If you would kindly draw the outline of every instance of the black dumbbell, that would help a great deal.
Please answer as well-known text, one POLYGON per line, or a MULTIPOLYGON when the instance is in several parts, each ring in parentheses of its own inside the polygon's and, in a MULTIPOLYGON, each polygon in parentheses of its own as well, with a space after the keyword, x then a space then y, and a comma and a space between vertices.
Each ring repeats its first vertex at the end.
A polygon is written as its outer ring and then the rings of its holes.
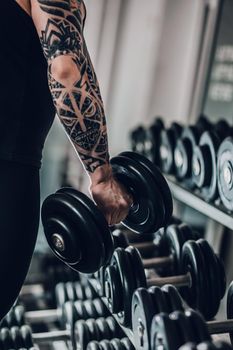
POLYGON ((175 171, 175 166, 174 153, 177 140, 180 138, 183 127, 179 124, 175 122, 174 121, 168 129, 164 129, 161 131, 160 138, 160 146, 159 150, 160 156, 160 167, 163 172, 167 174, 173 174, 175 171))
POLYGON ((183 311, 176 311, 170 314, 166 313, 161 313, 153 317, 150 333, 150 345, 152 350, 160 348, 159 346, 163 349, 176 350, 180 348, 187 343, 196 345, 205 342, 211 343, 212 341, 207 328, 204 320, 200 314, 193 310, 187 310, 183 311))
POLYGON ((104 339, 106 340, 110 340, 114 338, 123 338, 124 334, 123 332, 113 317, 109 317, 105 319, 101 318, 96 320, 90 319, 86 321, 77 321, 75 325, 75 329, 76 341, 79 345, 79 349, 86 350, 88 345, 92 341, 100 341, 104 339))
POLYGON ((210 123, 203 116, 196 125, 189 126, 184 128, 179 139, 177 141, 174 152, 174 157, 175 175, 178 180, 182 180, 188 187, 193 187, 192 174, 192 161, 193 151, 199 141, 201 134, 205 131, 210 130, 210 123))
POLYGON ((38 348, 34 344, 38 345, 39 344, 48 344, 52 342, 58 341, 62 341, 71 342, 72 348, 73 350, 77 348, 77 345, 75 339, 75 335, 72 329, 68 330, 60 331, 53 331, 41 333, 32 333, 31 327, 27 325, 23 325, 20 327, 15 326, 11 328, 0 328, 0 346, 2 345, 1 349, 7 350, 14 349, 27 349, 38 348))
POLYGON ((153 122, 148 128, 145 128, 144 151, 143 155, 146 157, 156 165, 159 166, 160 162, 160 134, 164 128, 164 126, 163 122, 161 118, 157 117, 153 122))
MULTIPOLYGON (((163 238, 160 240, 160 244, 157 246, 156 255, 155 252, 156 245, 151 242, 134 243, 133 246, 138 249, 141 255, 141 251, 146 248, 151 249, 153 244, 155 258, 142 258, 144 269, 156 269, 161 275, 165 276, 169 274, 178 274, 182 271, 180 269, 181 255, 182 247, 185 242, 192 239, 197 240, 200 236, 195 232, 193 232, 189 226, 185 224, 178 225, 169 225, 165 230, 163 234, 163 238)), ((101 268, 96 275, 98 281, 97 288, 100 296, 104 296, 104 287, 105 279, 104 281, 105 268, 101 268)))
POLYGON ((233 137, 227 137, 221 144, 218 151, 217 158, 217 178, 218 188, 219 194, 223 204, 227 210, 233 211, 233 137))
POLYGON ((178 287, 183 287, 182 292, 187 303, 192 307, 201 311, 204 315, 206 319, 211 319, 216 313, 219 307, 220 301, 224 295, 226 286, 225 273, 219 258, 215 255, 208 243, 202 239, 196 241, 187 241, 182 248, 181 263, 183 275, 162 278, 160 277, 146 279, 143 263, 137 249, 130 247, 124 250, 120 248, 116 249, 110 263, 105 272, 105 294, 107 298, 110 310, 115 313, 118 313, 119 322, 125 325, 129 325, 131 321, 129 301, 132 299, 132 295, 135 290, 140 287, 146 287, 155 285, 160 286, 167 284, 172 284, 178 287))
POLYGON ((148 289, 142 288, 137 289, 134 293, 132 299, 132 328, 134 336, 134 340, 135 344, 137 350, 152 350, 150 346, 150 332, 152 320, 155 314, 158 314, 162 312, 167 313, 171 313, 174 311, 184 311, 183 301, 180 295, 175 287, 171 285, 166 285, 161 288, 159 287, 152 287, 148 289))
POLYGON ((88 300, 92 300, 99 297, 98 296, 93 286, 89 283, 71 282, 67 282, 65 283, 62 282, 57 284, 55 288, 56 304, 59 308, 60 307, 67 301, 71 301, 82 300, 80 301, 88 300))
POLYGON ((145 128, 141 125, 140 125, 137 127, 132 131, 131 130, 130 136, 131 150, 134 152, 144 155, 144 151, 145 135, 145 128))
MULTIPOLYGON (((55 254, 63 261, 73 269, 85 273, 93 273, 110 261, 113 251, 114 246, 111 232, 105 219, 102 213, 97 207, 94 202, 82 193, 71 188, 63 188, 47 198, 44 202, 42 208, 42 220, 46 237, 49 244, 55 254)), ((154 232, 168 223, 172 214, 172 199, 170 190, 164 178, 157 168, 148 160, 144 157, 132 152, 125 152, 111 159, 111 164, 113 171, 115 177, 128 188, 133 195, 134 200, 134 204, 131 208, 128 216, 124 221, 125 225, 136 232, 146 233, 147 232, 154 232)))
POLYGON ((192 166, 192 176, 194 184, 199 188, 201 193, 205 199, 209 201, 216 199, 218 195, 217 186, 217 152, 221 142, 230 132, 230 128, 227 122, 222 120, 215 124, 211 130, 203 133, 200 138, 199 143, 194 149, 193 153, 192 166))
POLYGON ((110 313, 100 298, 97 299, 81 301, 68 301, 66 302, 56 309, 41 310, 25 312, 24 307, 20 305, 14 306, 1 322, 1 327, 5 327, 10 328, 14 326, 21 326, 26 323, 32 324, 48 322, 49 323, 59 321, 61 328, 65 328, 73 326, 76 321, 81 319, 85 320, 91 318, 107 317, 110 313))
POLYGON ((115 338, 111 340, 103 340, 99 342, 97 341, 92 341, 88 344, 87 349, 88 350, 133 350, 135 349, 133 345, 128 338, 118 339, 119 338, 115 338))

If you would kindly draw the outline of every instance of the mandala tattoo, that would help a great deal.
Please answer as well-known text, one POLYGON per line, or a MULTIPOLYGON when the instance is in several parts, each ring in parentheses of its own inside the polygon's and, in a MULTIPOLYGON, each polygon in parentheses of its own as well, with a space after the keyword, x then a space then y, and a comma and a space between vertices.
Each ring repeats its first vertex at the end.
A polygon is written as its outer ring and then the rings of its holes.
POLYGON ((97 79, 89 55, 83 35, 83 30, 86 12, 83 0, 38 0, 41 10, 47 14, 48 18, 45 28, 41 32, 40 39, 44 54, 48 62, 48 74, 49 84, 54 103, 59 117, 63 125, 88 172, 93 173, 98 167, 107 163, 109 159, 107 134, 106 123, 103 104, 97 79), (72 83, 67 84, 57 81, 52 73, 52 67, 55 58, 67 55, 75 65, 79 73, 77 80, 72 83))

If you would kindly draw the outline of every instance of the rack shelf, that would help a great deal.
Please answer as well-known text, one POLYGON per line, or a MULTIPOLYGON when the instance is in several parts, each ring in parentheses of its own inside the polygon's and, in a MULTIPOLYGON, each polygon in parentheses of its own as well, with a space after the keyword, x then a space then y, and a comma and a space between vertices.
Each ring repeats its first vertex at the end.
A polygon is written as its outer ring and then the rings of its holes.
POLYGON ((230 229, 233 230, 233 214, 226 211, 222 205, 218 204, 208 203, 196 193, 194 193, 189 190, 185 188, 180 184, 178 184, 172 177, 167 177, 167 181, 173 196, 177 200, 182 203, 196 210, 210 218, 230 229))

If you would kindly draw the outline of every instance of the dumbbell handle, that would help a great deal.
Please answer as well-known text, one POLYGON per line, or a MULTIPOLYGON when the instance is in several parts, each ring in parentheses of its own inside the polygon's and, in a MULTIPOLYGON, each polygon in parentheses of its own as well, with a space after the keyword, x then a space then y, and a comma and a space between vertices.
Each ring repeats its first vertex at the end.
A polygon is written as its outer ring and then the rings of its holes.
POLYGON ((174 261, 174 259, 172 255, 164 257, 158 257, 154 258, 144 259, 142 260, 143 264, 143 266, 145 269, 156 268, 168 266, 172 265, 172 264, 174 261))
POLYGON ((58 320, 60 316, 60 311, 57 309, 49 309, 47 310, 43 310, 31 311, 25 312, 25 317, 26 321, 30 324, 32 323, 34 324, 43 322, 46 318, 46 322, 53 322, 58 320))
POLYGON ((233 319, 227 319, 229 320, 221 321, 211 321, 207 322, 208 329, 211 334, 218 334, 225 333, 229 333, 233 331, 233 319))
POLYGON ((36 343, 45 343, 53 341, 65 341, 70 340, 70 336, 71 336, 70 332, 67 330, 64 330, 60 331, 55 331, 40 333, 33 333, 33 341, 36 343))
POLYGON ((155 286, 162 286, 166 284, 171 284, 177 287, 186 287, 186 286, 190 288, 192 285, 192 280, 191 275, 188 271, 188 273, 184 275, 179 275, 168 277, 159 277, 147 279, 147 283, 148 287, 155 286))

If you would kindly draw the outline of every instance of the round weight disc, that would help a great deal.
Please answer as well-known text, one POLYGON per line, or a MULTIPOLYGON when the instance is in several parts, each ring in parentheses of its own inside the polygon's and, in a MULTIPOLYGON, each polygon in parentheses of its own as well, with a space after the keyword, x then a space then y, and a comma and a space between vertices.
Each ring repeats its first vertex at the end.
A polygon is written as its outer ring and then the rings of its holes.
POLYGON ((125 251, 129 254, 132 270, 134 274, 135 280, 135 289, 141 287, 145 287, 147 286, 145 273, 141 257, 139 251, 134 247, 130 246, 125 249, 125 251))
POLYGON ((168 314, 169 313, 176 311, 184 311, 184 303, 177 289, 172 285, 164 285, 161 289, 167 301, 167 305, 169 306, 168 314))
POLYGON ((138 288, 134 293, 132 299, 132 327, 136 348, 142 350, 152 350, 150 342, 150 332, 152 319, 155 315, 155 311, 151 296, 147 289, 143 288, 138 288))
POLYGON ((169 306, 167 303, 166 297, 165 296, 161 288, 157 286, 153 286, 148 289, 148 290, 151 296, 154 306, 155 314, 158 314, 162 312, 169 313, 169 306))
POLYGON ((196 340, 195 337, 194 333, 190 324, 183 311, 175 311, 169 315, 169 317, 175 324, 177 331, 178 336, 179 334, 179 340, 180 346, 188 342, 193 342, 196 340))
POLYGON ((44 228, 44 230, 48 243, 55 254, 63 261, 68 264, 75 270, 85 273, 92 273, 96 271, 101 267, 103 256, 102 257, 103 245, 95 231, 96 227, 95 223, 92 222, 90 215, 84 206, 77 204, 76 200, 70 196, 64 193, 56 193, 46 198, 42 207, 42 221, 44 228), (90 242, 95 242, 94 244, 90 244, 90 242))
POLYGON ((174 322, 169 318, 168 314, 162 313, 159 315, 154 316, 153 321, 152 319, 151 334, 151 348, 153 349, 157 349, 161 347, 162 349, 171 350, 176 350, 179 348, 180 344, 179 334, 177 334, 176 328, 174 322))
POLYGON ((170 220, 172 216, 173 208, 173 202, 171 192, 167 183, 164 177, 161 173, 159 169, 152 163, 149 160, 142 156, 132 152, 123 152, 119 155, 121 155, 134 160, 142 165, 146 171, 148 171, 153 179, 157 189, 160 193, 163 200, 163 205, 165 209, 164 225, 167 225, 170 220))
POLYGON ((181 273, 181 254, 183 245, 186 241, 181 230, 179 230, 179 225, 169 225, 166 229, 165 233, 166 239, 167 244, 169 248, 169 253, 173 258, 172 269, 172 273, 177 274, 181 273))
POLYGON ((119 182, 120 182, 133 193, 134 200, 134 204, 131 208, 127 217, 122 223, 131 230, 140 233, 149 233, 154 232, 163 226, 165 213, 165 210, 161 196, 156 187, 149 173, 137 162, 133 160, 122 156, 111 158, 111 163, 114 175, 119 182))
POLYGON ((182 252, 182 265, 183 273, 190 273, 191 277, 192 283, 190 287, 184 287, 183 291, 185 295, 185 301, 187 301, 188 305, 195 309, 201 310, 202 314, 205 309, 206 301, 207 297, 206 296, 206 278, 204 261, 202 253, 199 247, 195 241, 190 240, 183 245, 182 252))
POLYGON ((228 136, 221 144, 218 151, 217 160, 217 170, 218 188, 220 197, 224 205, 228 210, 233 211, 233 138, 228 136))
POLYGON ((211 340, 206 324, 206 323, 201 314, 196 311, 191 309, 188 309, 184 311, 187 319, 188 319, 191 326, 192 327, 195 338, 195 342, 198 343, 205 341, 211 340))
POLYGON ((220 140, 216 133, 210 131, 203 133, 203 134, 200 139, 199 143, 200 147, 204 147, 207 148, 209 155, 209 161, 207 161, 207 157, 204 155, 205 157, 204 162, 205 167, 203 170, 205 178, 206 181, 203 181, 203 185, 200 189, 203 196, 208 201, 216 199, 217 195, 217 151, 219 147, 220 143, 220 140))
POLYGON ((109 262, 113 253, 113 239, 109 228, 106 220, 104 216, 100 210, 97 207, 92 200, 82 193, 70 187, 71 188, 63 188, 58 191, 58 193, 65 193, 70 195, 74 197, 80 204, 84 206, 87 211, 89 212, 92 219, 91 221, 95 223, 95 227, 93 225, 93 229, 95 228, 95 234, 100 236, 100 241, 103 242, 104 247, 103 250, 104 264, 110 263, 109 262))

